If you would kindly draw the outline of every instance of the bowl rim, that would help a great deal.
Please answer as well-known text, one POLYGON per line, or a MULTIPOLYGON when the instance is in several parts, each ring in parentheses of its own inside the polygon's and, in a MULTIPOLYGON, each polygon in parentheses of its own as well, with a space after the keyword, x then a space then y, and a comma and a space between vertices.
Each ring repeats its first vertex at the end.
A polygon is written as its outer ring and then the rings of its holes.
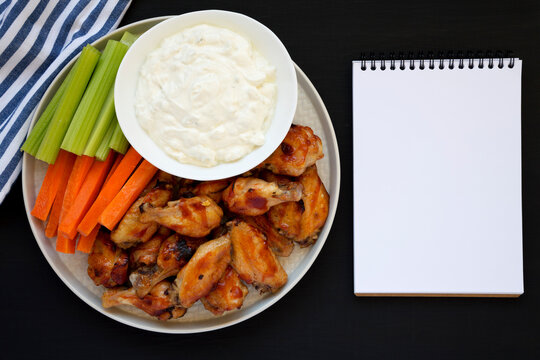
MULTIPOLYGON (((251 312, 247 312, 235 319, 219 324, 192 329, 173 328, 159 327, 157 322, 152 322, 151 326, 132 320, 121 312, 113 312, 93 303, 75 284, 71 284, 70 281, 57 264, 53 260, 46 249, 46 245, 39 240, 43 232, 41 221, 33 218, 29 213, 31 208, 29 190, 31 186, 29 176, 26 175, 29 170, 31 160, 37 161, 25 153, 23 157, 22 176, 22 182, 23 198, 27 217, 33 234, 37 244, 47 261, 56 274, 70 290, 89 306, 107 317, 125 325, 151 332, 175 334, 184 334, 206 332, 225 328, 242 322, 266 310, 286 295, 304 276, 311 267, 318 256, 330 233, 337 209, 341 182, 341 177, 339 149, 336 136, 327 110, 318 92, 304 72, 295 64, 295 70, 299 73, 298 82, 303 81, 311 93, 314 106, 319 108, 329 128, 327 141, 335 152, 331 165, 336 167, 333 175, 335 183, 330 199, 328 218, 321 234, 326 231, 313 246, 307 262, 293 281, 288 281, 286 285, 277 293, 268 298, 268 301, 251 312)), ((33 115, 28 132, 30 132, 40 113, 44 110, 45 104, 44 100, 51 97, 51 93, 61 78, 79 57, 75 56, 58 74, 44 94, 33 115)), ((95 44, 107 38, 111 38, 136 26, 162 21, 169 18, 169 15, 141 20, 124 26, 103 36, 91 44, 95 44)))
MULTIPOLYGON (((158 168, 169 173, 180 177, 203 181, 223 179, 244 173, 259 164, 272 154, 285 137, 295 115, 298 99, 297 78, 294 64, 286 48, 277 35, 262 23, 246 15, 234 12, 221 10, 201 10, 174 16, 158 24, 140 36, 136 42, 129 48, 119 68, 114 87, 116 112, 119 123, 125 136, 135 149, 148 161, 158 168), (232 24, 241 28, 243 22, 257 29, 267 38, 271 40, 273 49, 280 49, 275 54, 284 60, 276 64, 276 69, 280 71, 282 80, 277 92, 276 103, 270 122, 265 134, 265 143, 253 150, 236 161, 221 163, 212 167, 207 167, 182 163, 170 156, 159 146, 155 142, 140 125, 133 110, 135 97, 134 91, 125 91, 133 88, 133 82, 137 86, 138 75, 134 78, 132 74, 134 66, 142 66, 148 54, 141 49, 150 47, 154 49, 167 37, 172 33, 171 27, 178 27, 177 32, 186 26, 191 28, 193 19, 208 16, 212 19, 206 22, 213 25, 220 26, 220 21, 232 24), (181 25, 187 21, 188 25, 181 25)), ((254 38, 244 34, 258 48, 254 38)))

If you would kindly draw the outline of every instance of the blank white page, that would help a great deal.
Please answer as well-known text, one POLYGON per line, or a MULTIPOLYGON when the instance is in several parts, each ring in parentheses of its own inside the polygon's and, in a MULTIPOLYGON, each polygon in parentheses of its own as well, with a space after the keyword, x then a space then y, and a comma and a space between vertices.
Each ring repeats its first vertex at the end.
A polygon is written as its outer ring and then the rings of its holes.
POLYGON ((465 68, 439 69, 437 60, 435 69, 410 69, 406 62, 406 70, 390 70, 388 64, 385 71, 379 69, 362 71, 359 62, 353 62, 354 200, 354 290, 357 295, 488 295, 517 296, 523 292, 521 182, 521 61, 516 59, 514 68, 508 68, 509 59, 505 59, 503 69, 496 67, 479 69, 476 59, 474 69, 465 68))

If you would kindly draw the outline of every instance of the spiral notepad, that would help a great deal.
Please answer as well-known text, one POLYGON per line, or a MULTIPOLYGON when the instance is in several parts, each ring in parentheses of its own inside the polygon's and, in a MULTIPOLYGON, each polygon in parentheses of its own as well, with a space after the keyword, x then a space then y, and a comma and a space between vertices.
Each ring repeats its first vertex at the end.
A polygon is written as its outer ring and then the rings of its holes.
POLYGON ((469 59, 363 60, 353 62, 354 210, 354 291, 356 295, 409 296, 518 296, 523 293, 521 188, 521 60, 512 58, 467 58, 469 59))

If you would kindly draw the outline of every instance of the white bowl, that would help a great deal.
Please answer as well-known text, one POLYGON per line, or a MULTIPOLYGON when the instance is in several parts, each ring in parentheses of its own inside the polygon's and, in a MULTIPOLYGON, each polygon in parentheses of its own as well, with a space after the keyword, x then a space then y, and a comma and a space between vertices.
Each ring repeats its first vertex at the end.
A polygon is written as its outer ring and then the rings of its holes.
POLYGON ((297 80, 294 65, 285 47, 274 33, 256 20, 238 13, 215 10, 207 10, 188 13, 174 17, 157 25, 145 33, 131 46, 120 65, 115 84, 115 106, 118 119, 123 132, 130 143, 143 157, 155 166, 162 170, 180 177, 198 180, 212 180, 225 178, 237 175, 247 171, 256 166, 268 157, 279 145, 286 135, 294 116, 297 103, 297 80), (141 127, 135 115, 135 94, 137 86, 139 70, 144 63, 148 54, 159 46, 162 40, 183 30, 199 24, 207 24, 227 28, 240 34, 251 41, 254 46, 276 69, 277 100, 275 110, 263 145, 235 162, 225 163, 212 167, 203 167, 181 163, 166 154, 149 136, 141 127))

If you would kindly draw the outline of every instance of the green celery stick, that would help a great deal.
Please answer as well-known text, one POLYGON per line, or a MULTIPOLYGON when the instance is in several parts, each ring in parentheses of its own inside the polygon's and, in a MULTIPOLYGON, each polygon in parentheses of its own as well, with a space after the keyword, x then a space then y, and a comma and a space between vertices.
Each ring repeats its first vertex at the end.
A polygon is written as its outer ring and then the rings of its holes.
MULTIPOLYGON (((97 119, 87 144, 84 150, 83 154, 91 157, 95 156, 97 150, 100 145, 115 114, 114 99, 114 84, 110 90, 106 100, 97 119)), ((126 31, 121 38, 120 42, 130 47, 138 37, 126 31)))
POLYGON ((97 159, 104 162, 108 155, 111 150, 108 145, 109 142, 113 134, 115 126, 114 122, 111 122, 106 132, 102 142, 100 143, 95 155, 97 159))
POLYGON ((60 146, 81 99, 98 61, 101 53, 90 45, 88 45, 83 48, 79 59, 76 64, 74 73, 66 87, 52 118, 38 150, 35 157, 50 164, 54 163, 59 152, 60 146))
POLYGON ((72 121, 62 143, 61 148, 81 156, 85 148, 94 126, 105 101, 114 82, 118 68, 123 57, 127 51, 128 46, 117 41, 109 40, 97 66, 93 76, 76 111, 72 121))
POLYGON ((103 141, 109 127, 115 115, 114 98, 114 87, 111 87, 110 91, 100 112, 85 149, 84 151, 84 155, 94 157, 100 145, 103 141))
POLYGON ((114 126, 114 131, 109 143, 108 142, 108 147, 118 152, 118 153, 125 154, 130 144, 129 143, 123 133, 117 119, 116 120, 116 116, 113 122, 114 126))
POLYGON ((140 35, 135 35, 125 31, 120 41, 128 46, 131 46, 139 36, 140 35))
POLYGON ((27 152, 29 155, 35 156, 45 135, 46 132, 55 112, 68 84, 72 77, 79 62, 78 59, 68 74, 45 109, 36 122, 26 140, 20 150, 27 152))

